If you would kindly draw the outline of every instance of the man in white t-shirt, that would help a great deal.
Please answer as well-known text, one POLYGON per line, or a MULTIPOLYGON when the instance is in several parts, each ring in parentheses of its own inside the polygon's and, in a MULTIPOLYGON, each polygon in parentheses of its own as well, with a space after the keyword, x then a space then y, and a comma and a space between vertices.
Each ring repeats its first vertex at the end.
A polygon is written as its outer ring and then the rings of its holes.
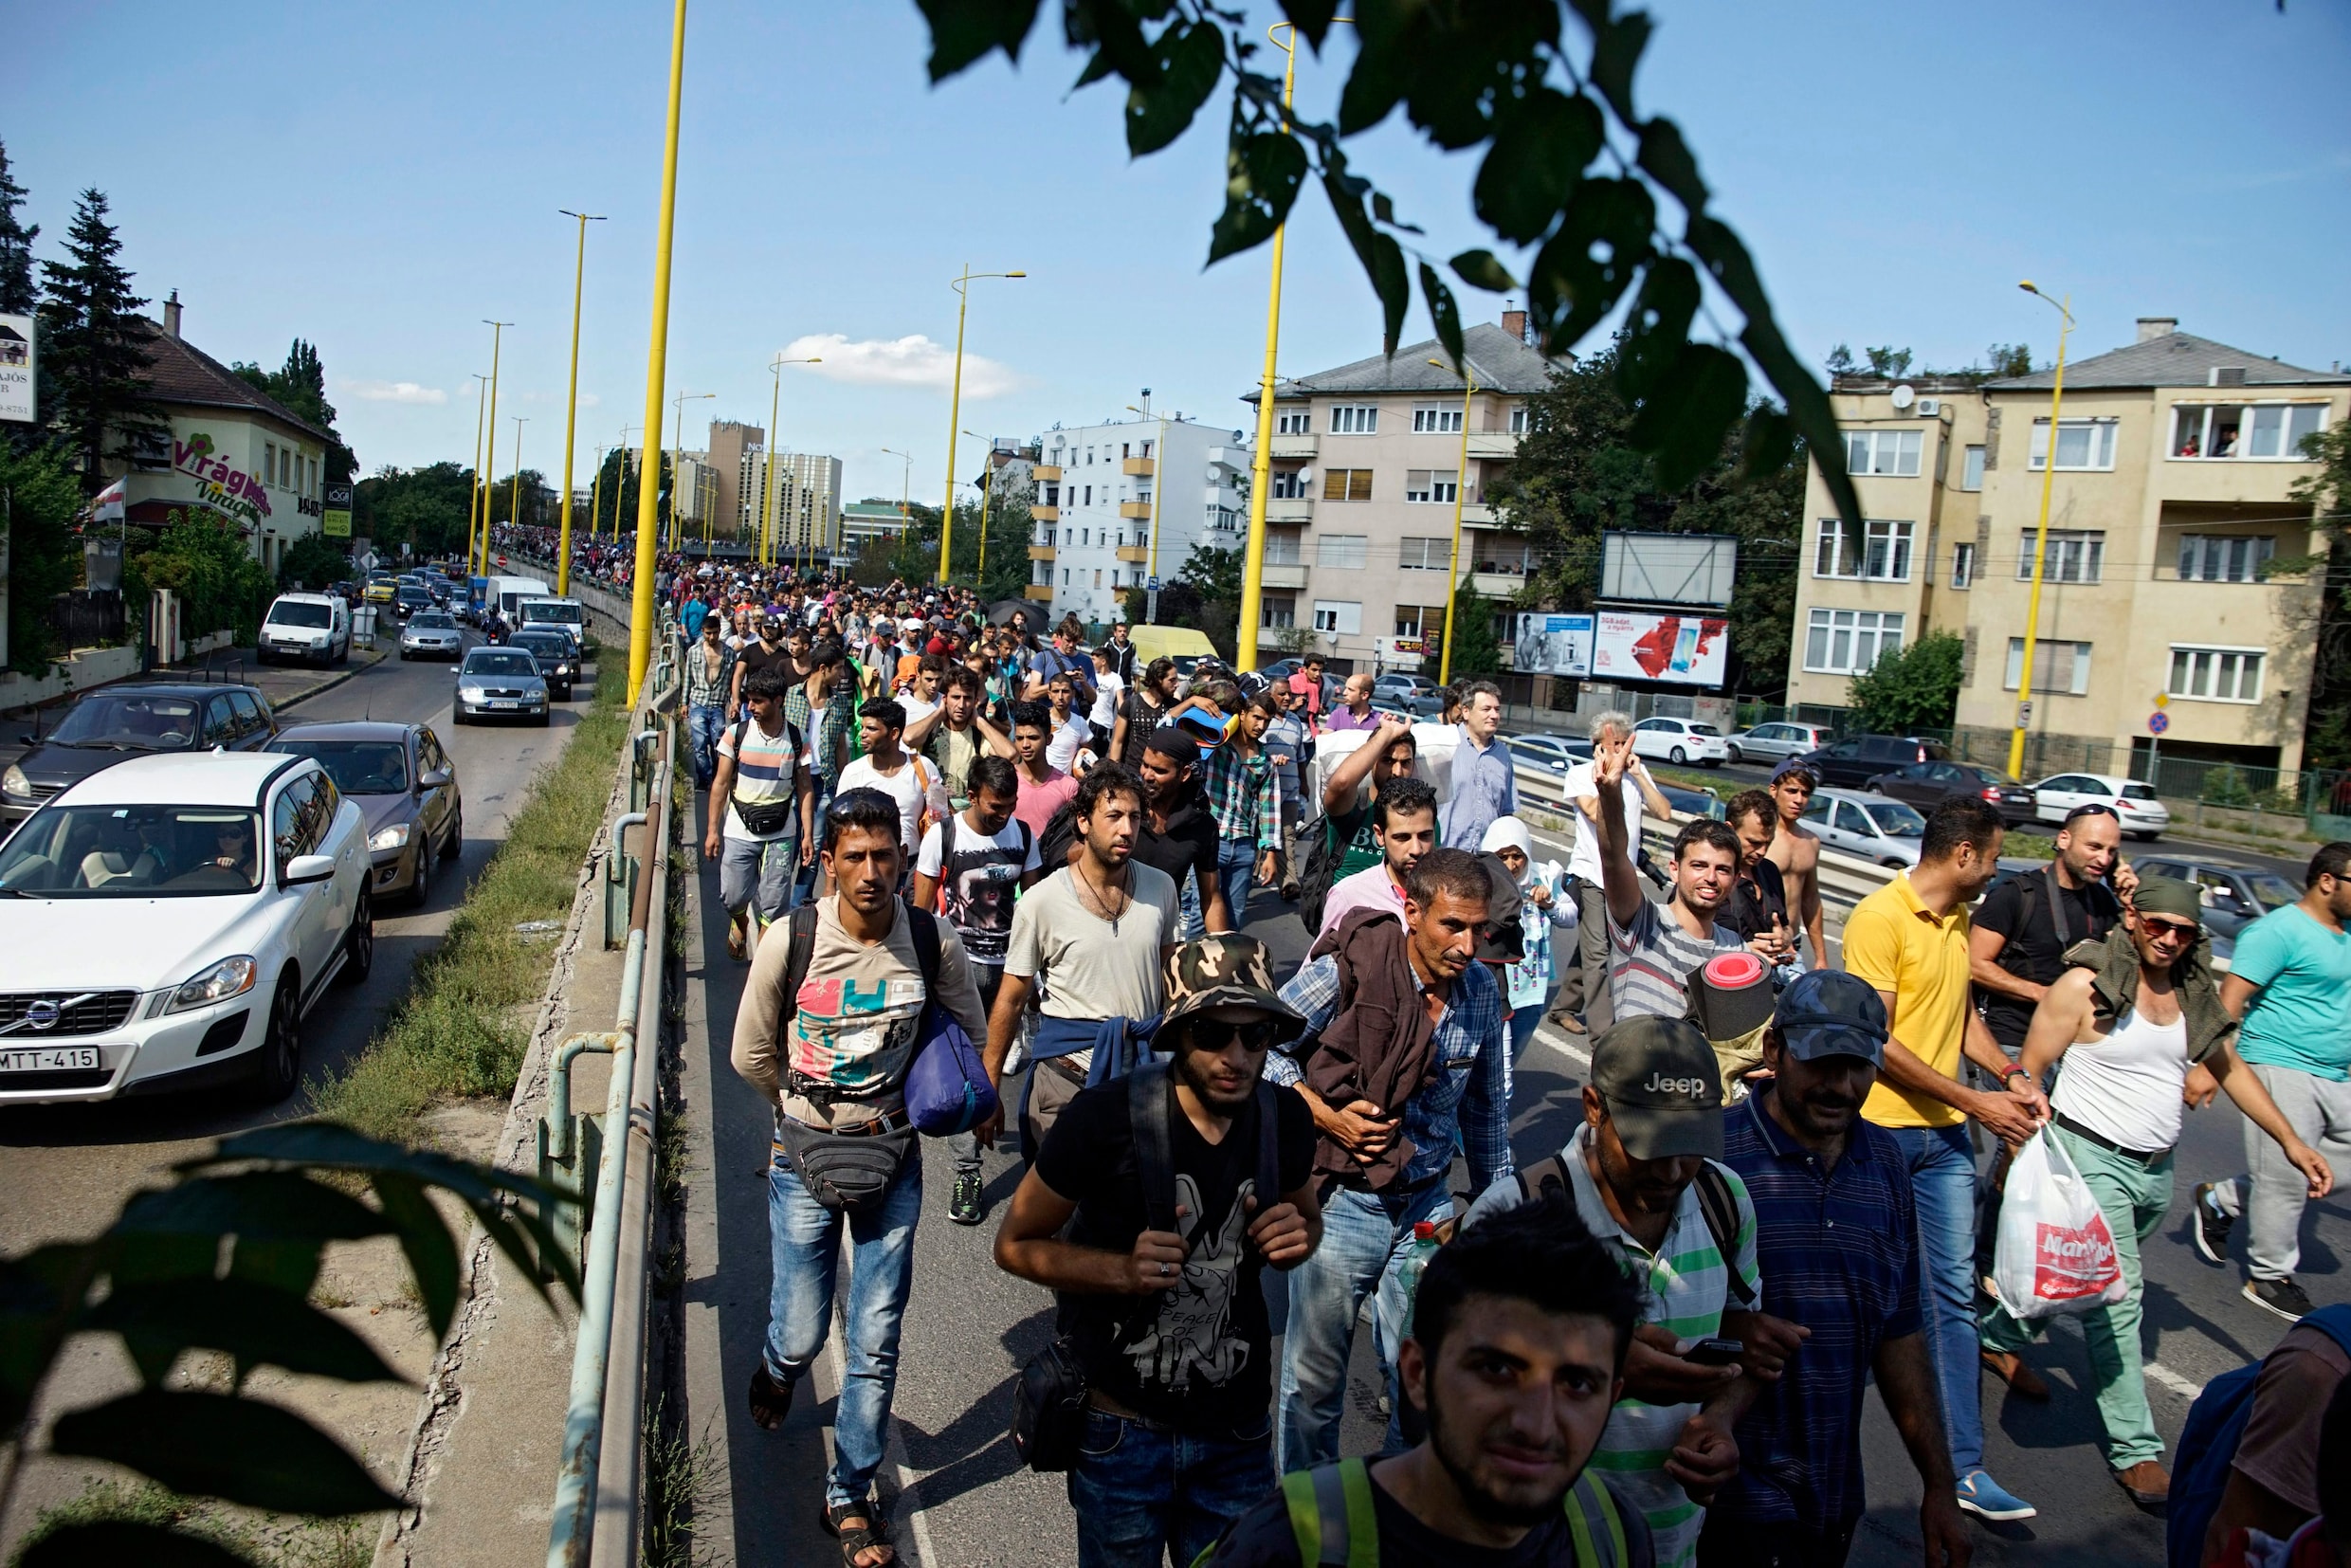
POLYGON ((811 757, 806 738, 783 716, 783 696, 790 684, 782 668, 772 665, 755 671, 743 687, 743 716, 719 738, 703 853, 720 864, 720 901, 731 916, 727 951, 738 959, 745 957, 748 920, 756 915, 763 929, 790 910, 798 871, 814 857, 811 757))
POLYGON ((1094 651, 1095 696, 1087 716, 1091 733, 1091 743, 1098 757, 1109 757, 1111 737, 1126 684, 1116 668, 1116 651, 1110 645, 1104 645, 1094 651))
MULTIPOLYGON (((1565 792, 1577 809, 1576 830, 1567 867, 1570 892, 1576 902, 1579 920, 1577 963, 1565 974, 1553 1019, 1571 1032, 1601 1033, 1613 1020, 1608 981, 1610 958, 1595 762, 1586 760, 1568 770, 1565 792)), ((1671 809, 1638 757, 1631 758, 1620 785, 1625 819, 1637 846, 1643 811, 1662 820, 1671 820, 1671 809)), ((1608 709, 1593 717, 1588 731, 1595 746, 1624 743, 1634 727, 1630 714, 1608 709)))
MULTIPOLYGON (((938 655, 924 654, 920 659, 912 675, 895 695, 905 716, 907 728, 913 729, 940 709, 940 687, 946 669, 945 661, 938 655)), ((929 726, 923 725, 920 733, 927 735, 929 726)))
POLYGON ((904 726, 903 709, 894 699, 867 701, 859 710, 864 754, 844 766, 836 785, 835 797, 860 788, 877 789, 897 802, 902 815, 902 842, 907 865, 911 865, 927 821, 946 817, 952 809, 938 767, 905 751, 900 744, 904 726))
POLYGON ((1092 744, 1092 727, 1075 712, 1075 695, 1078 688, 1074 676, 1057 673, 1048 680, 1047 688, 1050 720, 1050 735, 1047 754, 1048 766, 1073 775, 1080 772, 1074 765, 1080 750, 1092 744))

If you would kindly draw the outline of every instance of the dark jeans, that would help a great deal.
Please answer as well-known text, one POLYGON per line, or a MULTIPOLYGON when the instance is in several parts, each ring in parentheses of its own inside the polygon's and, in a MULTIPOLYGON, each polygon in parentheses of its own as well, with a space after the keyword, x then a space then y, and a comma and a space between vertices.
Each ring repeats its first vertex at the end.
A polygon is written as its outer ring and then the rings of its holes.
POLYGON ((1816 1528, 1793 1522, 1773 1522, 1740 1520, 1719 1509, 1710 1511, 1696 1548, 1699 1568, 1841 1568, 1849 1554, 1857 1521, 1816 1528))
POLYGON ((1172 1559, 1175 1568, 1185 1568, 1220 1537, 1231 1522, 1271 1493, 1278 1480, 1273 1465, 1269 1417, 1252 1436, 1194 1436, 1089 1408, 1079 1458, 1068 1473, 1067 1491, 1078 1523, 1078 1568, 1157 1568, 1172 1559))

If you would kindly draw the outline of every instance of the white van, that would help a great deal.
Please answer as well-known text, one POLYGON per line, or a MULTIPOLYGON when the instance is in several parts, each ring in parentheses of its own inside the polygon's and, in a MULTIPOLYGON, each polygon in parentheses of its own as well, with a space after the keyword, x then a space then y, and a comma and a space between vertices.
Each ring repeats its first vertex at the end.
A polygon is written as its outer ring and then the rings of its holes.
POLYGON ((526 598, 542 598, 551 596, 551 587, 544 581, 537 578, 508 575, 492 575, 486 578, 485 604, 501 614, 510 626, 517 625, 519 601, 526 598))
POLYGON ((296 593, 280 595, 268 609, 256 638, 257 661, 265 664, 283 658, 334 665, 348 658, 352 638, 349 608, 340 596, 321 593, 296 593))
POLYGON ((522 598, 518 605, 517 629, 524 629, 534 626, 559 625, 571 635, 575 644, 585 643, 586 612, 579 599, 567 597, 522 598))

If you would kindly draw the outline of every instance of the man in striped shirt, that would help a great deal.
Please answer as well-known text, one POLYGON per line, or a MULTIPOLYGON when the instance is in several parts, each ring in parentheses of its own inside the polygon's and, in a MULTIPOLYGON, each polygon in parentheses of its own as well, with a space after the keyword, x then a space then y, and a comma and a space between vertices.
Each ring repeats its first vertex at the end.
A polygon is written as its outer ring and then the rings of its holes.
POLYGON ((1663 907, 1646 898, 1631 854, 1637 824, 1627 824, 1621 786, 1633 754, 1629 734, 1595 736, 1594 766, 1601 826, 1601 869, 1608 914, 1612 1016, 1618 1020, 1643 1016, 1682 1017, 1686 1012, 1688 976, 1717 952, 1743 945, 1736 931, 1717 921, 1735 887, 1741 850, 1737 835, 1723 822, 1692 820, 1676 838, 1671 858, 1673 891, 1663 907))

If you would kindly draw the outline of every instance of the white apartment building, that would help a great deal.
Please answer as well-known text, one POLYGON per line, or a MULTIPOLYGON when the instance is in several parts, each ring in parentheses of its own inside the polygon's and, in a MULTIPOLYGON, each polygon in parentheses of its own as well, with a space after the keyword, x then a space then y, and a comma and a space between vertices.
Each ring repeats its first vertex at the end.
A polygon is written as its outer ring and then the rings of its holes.
POLYGON ((1031 474, 1033 483, 1030 599, 1049 604, 1053 619, 1072 612, 1084 620, 1123 620, 1123 591, 1178 575, 1195 544, 1235 548, 1245 541, 1250 454, 1242 432, 1172 415, 1048 430, 1039 439, 1031 474))
POLYGON ((738 508, 738 538, 756 544, 764 519, 768 520, 775 556, 829 557, 840 543, 842 460, 827 454, 780 452, 774 455, 773 496, 770 492, 770 457, 763 445, 748 448, 741 457, 740 500, 738 508))

